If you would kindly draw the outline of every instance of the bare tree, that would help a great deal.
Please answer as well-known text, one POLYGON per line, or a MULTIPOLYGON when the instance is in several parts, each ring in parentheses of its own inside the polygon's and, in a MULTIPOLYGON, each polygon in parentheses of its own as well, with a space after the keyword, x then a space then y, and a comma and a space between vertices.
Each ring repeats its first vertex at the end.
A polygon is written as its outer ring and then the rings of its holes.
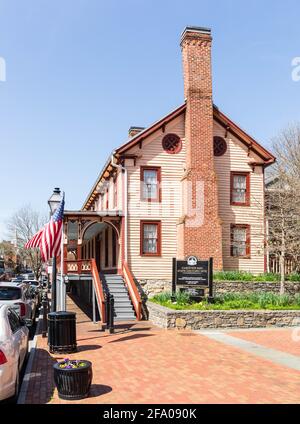
POLYGON ((283 294, 285 290, 284 284, 286 276, 285 265, 287 257, 293 258, 296 263, 299 259, 300 245, 300 139, 300 124, 294 124, 283 130, 273 142, 273 149, 277 158, 277 161, 272 170, 266 193, 267 214, 269 233, 267 237, 269 253, 279 257, 279 265, 281 278, 280 293, 283 294))
POLYGON ((28 260, 35 275, 38 280, 41 275, 43 265, 40 254, 39 249, 25 249, 24 245, 44 226, 47 221, 46 217, 33 210, 30 205, 26 205, 19 210, 8 220, 8 228, 10 237, 15 243, 18 250, 18 254, 21 259, 28 260))
POLYGON ((9 241, 2 241, 0 244, 0 257, 2 257, 4 262, 5 266, 6 267, 12 270, 15 270, 17 266, 17 261, 16 250, 13 244, 9 241))

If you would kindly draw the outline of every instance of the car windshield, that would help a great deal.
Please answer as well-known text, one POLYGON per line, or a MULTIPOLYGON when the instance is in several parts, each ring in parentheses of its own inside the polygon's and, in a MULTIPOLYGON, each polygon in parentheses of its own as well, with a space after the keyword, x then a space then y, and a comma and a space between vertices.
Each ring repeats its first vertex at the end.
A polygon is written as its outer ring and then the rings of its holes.
POLYGON ((37 281, 29 281, 30 286, 31 285, 38 286, 39 284, 39 282, 37 281))
POLYGON ((0 287, 0 300, 16 300, 20 298, 21 296, 21 292, 20 288, 10 287, 0 287))

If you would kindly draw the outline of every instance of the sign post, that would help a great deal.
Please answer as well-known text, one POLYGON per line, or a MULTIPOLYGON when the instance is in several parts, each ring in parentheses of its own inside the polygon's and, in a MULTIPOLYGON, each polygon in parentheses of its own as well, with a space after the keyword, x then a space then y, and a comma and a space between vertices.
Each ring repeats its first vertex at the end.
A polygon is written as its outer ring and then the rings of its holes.
POLYGON ((175 302, 176 286, 176 279, 177 263, 176 258, 172 258, 172 296, 171 298, 173 302, 175 302))
POLYGON ((200 301, 206 297, 211 302, 213 298, 213 258, 206 260, 200 260, 195 256, 191 256, 184 260, 177 260, 173 257, 172 290, 172 299, 174 302, 176 290, 188 293, 193 301, 200 301))

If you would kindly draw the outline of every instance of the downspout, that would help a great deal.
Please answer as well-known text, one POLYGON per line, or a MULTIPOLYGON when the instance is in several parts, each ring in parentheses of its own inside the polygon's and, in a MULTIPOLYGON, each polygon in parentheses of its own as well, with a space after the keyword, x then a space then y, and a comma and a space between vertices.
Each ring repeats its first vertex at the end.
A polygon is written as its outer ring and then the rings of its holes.
POLYGON ((111 164, 114 168, 121 169, 124 174, 124 183, 125 181, 124 188, 124 201, 125 205, 121 205, 124 207, 124 227, 125 225, 124 232, 124 252, 125 262, 128 262, 128 210, 128 180, 127 169, 121 165, 116 165, 114 162, 114 157, 115 151, 111 156, 111 164))

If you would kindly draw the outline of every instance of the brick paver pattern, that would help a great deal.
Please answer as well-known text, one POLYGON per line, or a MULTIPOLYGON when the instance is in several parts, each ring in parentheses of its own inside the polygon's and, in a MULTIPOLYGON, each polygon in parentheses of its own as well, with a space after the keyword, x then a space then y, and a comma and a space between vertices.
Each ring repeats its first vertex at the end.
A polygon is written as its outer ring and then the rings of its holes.
MULTIPOLYGON (((47 340, 38 336, 37 351, 25 403, 96 403, 100 404, 151 403, 300 403, 300 372, 273 363, 250 354, 237 348, 228 346, 192 332, 171 331, 159 329, 147 322, 118 325, 115 335, 99 331, 98 325, 93 324, 86 315, 82 312, 69 300, 68 310, 77 310, 77 332, 78 352, 70 355, 49 355, 47 347, 47 340), (93 380, 90 397, 80 401, 70 402, 59 399, 53 381, 52 366, 55 360, 60 360, 66 356, 76 359, 87 359, 93 362, 93 380)), ((287 335, 285 345, 296 344, 287 335)), ((285 352, 297 353, 286 348, 285 352)), ((272 337, 272 329, 266 333, 272 337)), ((272 348, 282 347, 272 344, 272 348)), ((251 341, 258 342, 257 338, 251 341)))

